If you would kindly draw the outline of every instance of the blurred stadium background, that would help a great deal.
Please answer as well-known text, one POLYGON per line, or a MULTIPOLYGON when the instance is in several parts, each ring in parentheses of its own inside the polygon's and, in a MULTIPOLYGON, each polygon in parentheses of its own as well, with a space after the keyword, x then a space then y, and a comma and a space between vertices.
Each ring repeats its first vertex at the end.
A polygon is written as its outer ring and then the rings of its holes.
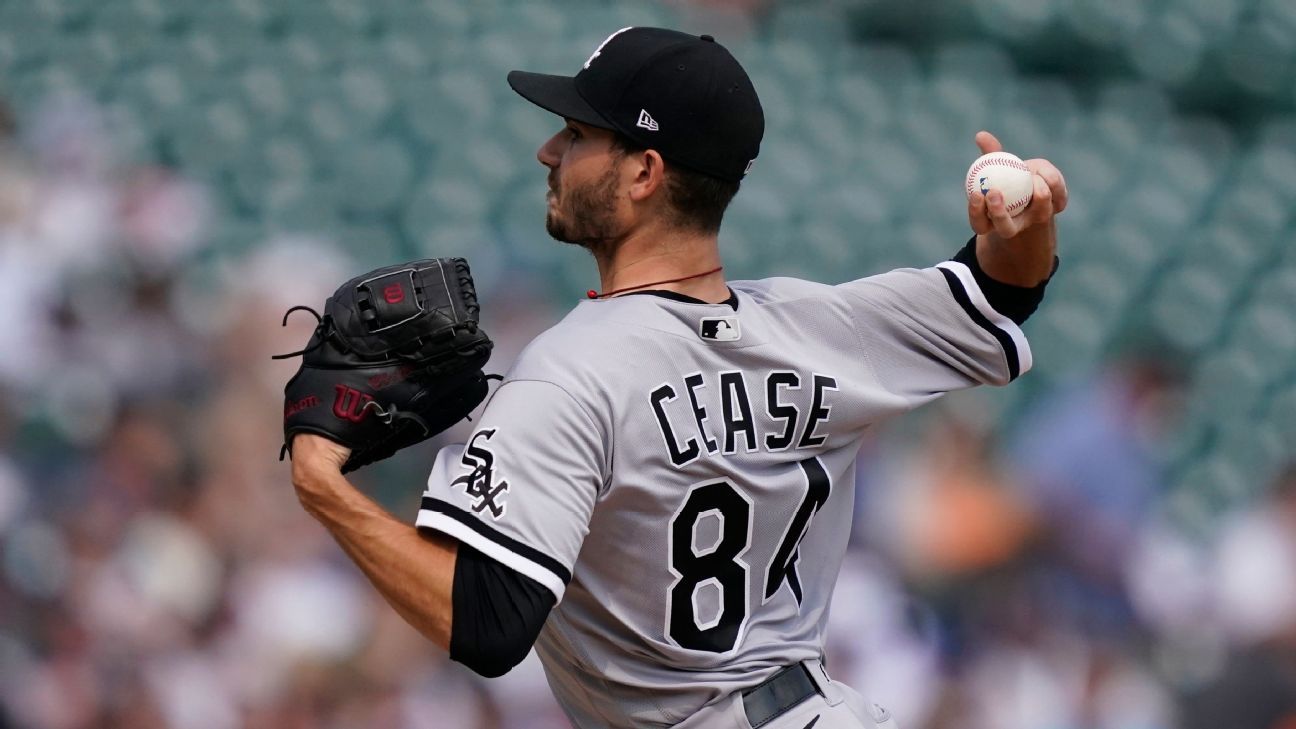
MULTIPOLYGON (((717 35, 752 72, 769 124, 760 159, 726 219, 721 244, 732 278, 787 274, 832 282, 948 258, 967 237, 961 182, 978 128, 992 129, 1014 153, 1052 158, 1066 174, 1073 200, 1061 219, 1063 268, 1028 328, 1036 369, 1012 388, 962 394, 881 430, 861 454, 858 530, 834 603, 829 669, 896 712, 907 729, 1294 729, 1296 722, 1296 246, 1296 4, 1289 0, 835 0, 659 3, 592 0, 0 0, 0 727, 226 729, 236 727, 564 727, 533 658, 504 679, 483 682, 440 656, 397 620, 295 502, 278 450, 280 386, 296 365, 268 361, 304 339, 303 321, 279 328, 284 308, 320 299, 353 272, 415 256, 465 255, 473 265, 501 369, 530 337, 560 317, 596 279, 584 253, 552 243, 542 229, 544 178, 533 154, 557 121, 511 95, 503 76, 512 67, 572 73, 606 34, 626 25, 661 25, 717 35)), ((359 482, 396 512, 412 516, 434 448, 463 429, 360 473, 359 482)))

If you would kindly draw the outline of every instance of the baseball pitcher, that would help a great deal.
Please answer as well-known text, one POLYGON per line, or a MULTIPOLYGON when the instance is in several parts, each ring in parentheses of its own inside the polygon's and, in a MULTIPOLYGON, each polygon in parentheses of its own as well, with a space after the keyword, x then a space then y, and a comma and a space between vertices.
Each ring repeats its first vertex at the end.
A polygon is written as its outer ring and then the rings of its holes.
MULTIPOLYGON (((827 611, 851 529, 855 455, 869 427, 953 391, 981 384, 1006 385, 1031 367, 1031 352, 1019 326, 1035 309, 1056 266, 1054 216, 1066 206, 1066 184, 1046 160, 1030 160, 1033 201, 1014 217, 997 190, 970 198, 968 214, 975 237, 931 268, 897 270, 833 286, 788 278, 727 282, 718 250, 720 219, 758 155, 765 123, 757 93, 738 61, 712 38, 653 28, 626 28, 607 37, 573 77, 514 72, 507 79, 518 95, 560 116, 565 125, 537 151, 548 174, 547 231, 556 239, 585 247, 596 259, 602 283, 563 320, 531 344, 492 394, 468 442, 439 452, 414 526, 392 517, 354 489, 340 472, 350 450, 312 432, 293 437, 293 479, 304 507, 323 523, 397 611, 455 658, 487 677, 503 674, 536 647, 556 696, 576 727, 772 728, 894 727, 889 712, 833 678, 823 659, 827 611)), ((1001 149, 992 134, 976 137, 982 153, 1001 149)))

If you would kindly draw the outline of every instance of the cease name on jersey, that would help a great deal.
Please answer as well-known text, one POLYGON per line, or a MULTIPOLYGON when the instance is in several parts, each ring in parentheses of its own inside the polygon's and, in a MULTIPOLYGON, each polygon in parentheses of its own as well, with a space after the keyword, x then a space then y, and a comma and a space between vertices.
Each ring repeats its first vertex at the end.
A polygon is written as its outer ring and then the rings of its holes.
POLYGON ((663 383, 652 390, 648 396, 673 466, 682 467, 705 455, 737 453, 740 447, 749 453, 758 450, 776 451, 817 447, 827 439, 817 433, 818 427, 830 419, 831 407, 826 394, 838 390, 836 377, 817 373, 806 376, 790 370, 773 370, 762 375, 734 370, 705 374, 697 372, 685 376, 680 384, 663 383), (749 397, 748 377, 764 383, 757 391, 763 395, 764 418, 758 418, 749 397), (718 387, 719 413, 709 412, 700 393, 712 386, 718 387), (691 422, 695 427, 678 434, 672 425, 670 414, 677 413, 676 421, 691 422), (722 437, 716 438, 707 424, 714 414, 722 437), (767 418, 773 421, 773 428, 765 428, 767 418))

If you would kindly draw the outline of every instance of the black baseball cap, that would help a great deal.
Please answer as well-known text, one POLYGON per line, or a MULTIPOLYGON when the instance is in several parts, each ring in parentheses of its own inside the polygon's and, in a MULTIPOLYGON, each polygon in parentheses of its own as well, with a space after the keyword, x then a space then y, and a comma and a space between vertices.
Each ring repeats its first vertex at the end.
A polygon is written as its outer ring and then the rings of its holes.
POLYGON ((696 36, 669 29, 630 26, 613 33, 593 53, 574 77, 515 71, 508 73, 508 83, 518 94, 550 112, 593 126, 617 131, 639 145, 655 150, 671 163, 729 181, 740 181, 757 157, 764 129, 763 111, 751 80, 736 59, 709 35, 696 36))

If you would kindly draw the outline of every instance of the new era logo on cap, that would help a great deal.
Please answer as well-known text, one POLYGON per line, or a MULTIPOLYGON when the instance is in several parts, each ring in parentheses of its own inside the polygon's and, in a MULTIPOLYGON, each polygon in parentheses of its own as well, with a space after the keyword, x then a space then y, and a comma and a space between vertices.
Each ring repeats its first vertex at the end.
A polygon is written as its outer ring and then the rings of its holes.
POLYGON ((699 334, 701 338, 716 341, 735 341, 742 337, 737 316, 727 316, 725 317, 709 317, 700 319, 699 334))
POLYGON ((641 110, 635 126, 646 129, 650 131, 659 131, 659 123, 645 110, 641 110))

